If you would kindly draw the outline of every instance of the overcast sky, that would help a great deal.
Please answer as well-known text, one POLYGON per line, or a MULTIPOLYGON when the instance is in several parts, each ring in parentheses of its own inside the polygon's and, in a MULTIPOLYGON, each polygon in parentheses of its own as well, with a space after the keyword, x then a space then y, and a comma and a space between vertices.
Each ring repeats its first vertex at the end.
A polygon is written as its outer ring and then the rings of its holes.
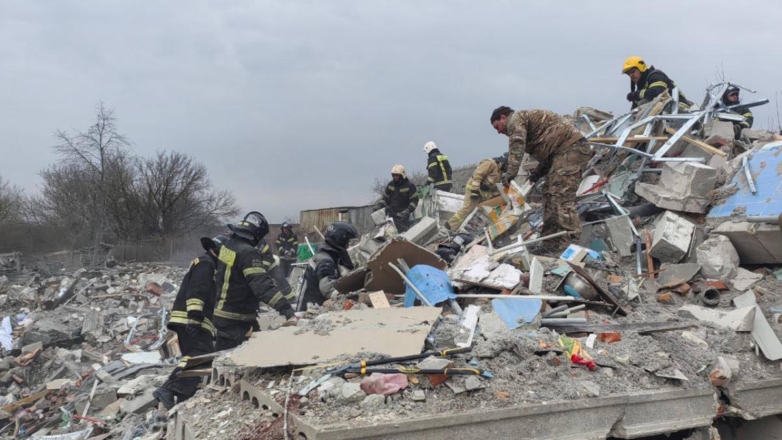
POLYGON ((767 127, 775 115, 774 94, 780 90, 782 1, 570 1, 320 1, 156 2, 0 0, 0 174, 31 193, 39 191, 39 170, 56 160, 51 148, 55 129, 85 128, 93 122, 95 102, 102 100, 116 111, 121 131, 133 141, 135 154, 148 156, 162 149, 188 152, 207 165, 214 185, 234 191, 243 208, 261 210, 272 222, 305 209, 368 203, 374 177, 390 178, 391 166, 400 162, 410 171, 425 169, 424 142, 434 139, 456 167, 500 154, 507 149, 507 138, 496 134, 489 124, 490 111, 501 104, 517 108, 546 108, 564 114, 586 105, 621 114, 627 110, 628 78, 619 74, 624 57, 638 54, 673 78, 690 99, 699 102, 721 64, 728 79, 757 90, 757 97, 771 98, 772 104, 755 110, 757 126, 767 127))

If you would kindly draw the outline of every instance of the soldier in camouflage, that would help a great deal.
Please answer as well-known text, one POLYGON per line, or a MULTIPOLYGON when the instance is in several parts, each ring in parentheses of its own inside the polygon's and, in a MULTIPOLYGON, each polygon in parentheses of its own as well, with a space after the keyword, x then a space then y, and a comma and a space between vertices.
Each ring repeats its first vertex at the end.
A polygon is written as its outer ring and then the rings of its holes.
MULTIPOLYGON (((509 137, 509 151, 508 168, 503 177, 503 182, 507 183, 515 177, 519 170, 523 153, 529 154, 538 162, 538 166, 530 175, 529 180, 534 183, 541 177, 546 176, 546 180, 543 190, 543 219, 544 223, 541 235, 545 236, 564 230, 569 231, 571 238, 580 239, 581 229, 580 219, 576 209, 576 192, 587 164, 592 156, 591 149, 579 130, 555 113, 547 110, 527 110, 515 111, 508 107, 502 106, 493 111, 490 121, 496 131, 509 137)), ((569 237, 554 241, 549 241, 546 247, 554 253, 565 249, 569 242, 569 237)))

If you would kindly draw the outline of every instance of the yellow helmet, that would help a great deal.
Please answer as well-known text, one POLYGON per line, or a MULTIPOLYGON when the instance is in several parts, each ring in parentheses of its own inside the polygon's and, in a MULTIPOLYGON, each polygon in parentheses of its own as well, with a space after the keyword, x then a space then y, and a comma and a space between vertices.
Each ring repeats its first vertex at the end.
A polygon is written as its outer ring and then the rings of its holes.
POLYGON ((637 56, 632 56, 627 58, 624 62, 622 70, 622 74, 626 74, 630 69, 637 68, 641 73, 648 69, 646 64, 642 58, 637 56))
POLYGON ((405 168, 400 164, 394 165, 391 171, 391 174, 398 174, 402 176, 403 178, 407 179, 407 174, 405 168))

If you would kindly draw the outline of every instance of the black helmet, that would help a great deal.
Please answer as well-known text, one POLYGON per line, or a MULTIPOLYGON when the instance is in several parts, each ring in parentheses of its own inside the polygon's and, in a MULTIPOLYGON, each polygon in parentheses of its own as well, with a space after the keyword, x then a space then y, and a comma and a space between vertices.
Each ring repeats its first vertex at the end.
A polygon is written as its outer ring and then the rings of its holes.
POLYGON ((350 240, 358 238, 358 232, 350 223, 338 221, 331 224, 326 228, 325 237, 325 241, 326 243, 335 247, 345 249, 348 245, 350 240))
POLYGON ((500 168, 503 172, 507 170, 508 162, 508 153, 506 153, 501 156, 499 156, 492 159, 499 164, 500 168))
POLYGON ((228 227, 234 234, 249 241, 254 245, 258 243, 262 238, 268 234, 269 230, 268 222, 262 214, 256 211, 252 211, 245 215, 244 219, 236 225, 229 224, 228 227))
POLYGON ((213 250, 217 253, 219 253, 220 247, 229 239, 223 235, 218 235, 213 238, 203 237, 200 239, 202 246, 206 251, 213 250))
POLYGON ((722 98, 724 103, 728 104, 728 96, 734 93, 738 95, 739 93, 739 88, 735 86, 731 85, 726 89, 726 90, 722 98))

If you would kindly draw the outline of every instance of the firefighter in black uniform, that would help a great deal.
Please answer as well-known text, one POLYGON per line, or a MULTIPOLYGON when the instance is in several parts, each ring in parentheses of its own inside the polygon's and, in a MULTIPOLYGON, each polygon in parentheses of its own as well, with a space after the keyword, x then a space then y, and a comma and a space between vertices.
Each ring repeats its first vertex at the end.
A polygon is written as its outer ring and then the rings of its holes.
MULTIPOLYGON (((738 106, 731 109, 730 110, 743 116, 744 120, 740 122, 733 122, 734 131, 735 135, 735 139, 740 139, 742 130, 746 128, 751 128, 754 122, 754 117, 749 108, 745 108, 738 106)), ((723 104, 728 107, 740 104, 739 87, 730 85, 722 97, 723 104)))
POLYGON ((349 240, 359 238, 356 230, 351 224, 344 222, 334 222, 327 227, 325 234, 325 244, 321 245, 315 255, 309 262, 305 273, 297 308, 300 311, 306 311, 308 303, 320 305, 326 300, 336 298, 336 291, 332 286, 340 277, 339 265, 351 270, 355 267, 347 251, 349 240))
POLYGON ((298 243, 296 234, 292 232, 292 229, 289 223, 283 222, 281 229, 281 233, 277 236, 276 245, 278 254, 280 261, 280 266, 284 276, 286 278, 290 275, 291 269, 291 262, 295 260, 298 243))
MULTIPOLYGON (((626 59, 623 65, 622 73, 627 75, 631 78, 630 91, 625 98, 632 103, 633 109, 640 105, 651 101, 663 92, 667 90, 672 97, 676 84, 665 73, 657 69, 653 66, 647 66, 643 59, 637 56, 633 56, 626 59)), ((683 92, 679 88, 679 108, 684 110, 688 109, 692 104, 685 96, 683 92)))
POLYGON ((259 330, 257 319, 260 301, 266 303, 291 321, 296 319, 293 309, 278 287, 270 274, 259 249, 255 247, 269 231, 269 226, 264 216, 257 212, 250 212, 236 225, 228 224, 232 234, 219 251, 216 278, 217 301, 213 321, 216 328, 216 350, 220 351, 236 347, 248 339, 252 330, 259 330))
POLYGON ((262 258, 262 263, 264 267, 273 279, 278 289, 282 294, 285 299, 291 303, 295 296, 285 274, 284 274, 280 257, 273 254, 269 245, 262 238, 256 247, 260 251, 262 258))
POLYGON ((406 171, 402 165, 395 165, 391 172, 393 180, 388 184, 384 192, 382 199, 375 207, 375 209, 386 208, 387 214, 393 218, 395 225, 399 232, 403 232, 409 230, 409 220, 410 214, 416 209, 418 202, 417 186, 408 180, 406 171))
POLYGON ((222 235, 212 239, 205 237, 200 240, 205 250, 205 254, 193 260, 189 270, 183 279, 175 300, 167 327, 177 333, 179 347, 183 357, 166 382, 152 394, 167 409, 171 409, 175 404, 191 398, 195 393, 200 382, 200 377, 177 378, 178 373, 184 368, 189 358, 214 352, 215 328, 212 321, 215 304, 215 287, 214 274, 220 247, 228 239, 222 235))
POLYGON ((433 185, 435 189, 443 191, 450 192, 452 185, 452 169, 448 157, 442 154, 434 142, 430 141, 424 145, 424 150, 428 156, 427 170, 428 172, 428 183, 433 185))

